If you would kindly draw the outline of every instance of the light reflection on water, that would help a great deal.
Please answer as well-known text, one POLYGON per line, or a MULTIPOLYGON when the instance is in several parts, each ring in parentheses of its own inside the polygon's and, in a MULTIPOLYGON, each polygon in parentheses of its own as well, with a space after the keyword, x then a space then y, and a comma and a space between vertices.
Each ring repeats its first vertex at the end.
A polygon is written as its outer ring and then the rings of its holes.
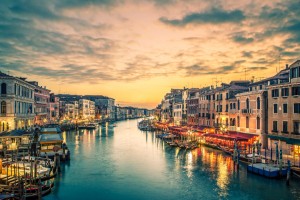
POLYGON ((171 147, 155 137, 155 134, 142 132, 137 129, 135 120, 118 123, 117 128, 110 125, 100 126, 97 130, 89 131, 69 132, 65 134, 68 146, 71 151, 71 161, 62 166, 63 172, 56 180, 54 191, 44 199, 84 199, 91 194, 99 199, 129 199, 133 200, 172 199, 182 199, 186 200, 203 199, 294 199, 300 198, 300 184, 293 180, 290 187, 285 187, 285 181, 268 179, 247 173, 245 166, 241 166, 239 171, 235 171, 231 158, 219 151, 202 146, 192 151, 171 147))

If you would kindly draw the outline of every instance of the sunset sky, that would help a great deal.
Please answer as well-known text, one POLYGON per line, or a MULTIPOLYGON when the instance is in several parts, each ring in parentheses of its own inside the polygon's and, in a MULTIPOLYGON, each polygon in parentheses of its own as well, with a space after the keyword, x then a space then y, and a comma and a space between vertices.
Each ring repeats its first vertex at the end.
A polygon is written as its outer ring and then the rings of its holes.
POLYGON ((30 80, 35 80, 55 93, 86 94, 99 94, 115 98, 120 105, 127 105, 154 108, 171 88, 196 87, 202 87, 216 84, 216 80, 226 82, 249 79, 259 80, 275 74, 278 70, 300 58, 300 5, 298 0, 291 1, 287 0, 260 0, 244 1, 228 0, 224 1, 214 0, 83 0, 53 0, 49 1, 1 0, 0 7, 0 70, 11 75, 26 77, 30 80))

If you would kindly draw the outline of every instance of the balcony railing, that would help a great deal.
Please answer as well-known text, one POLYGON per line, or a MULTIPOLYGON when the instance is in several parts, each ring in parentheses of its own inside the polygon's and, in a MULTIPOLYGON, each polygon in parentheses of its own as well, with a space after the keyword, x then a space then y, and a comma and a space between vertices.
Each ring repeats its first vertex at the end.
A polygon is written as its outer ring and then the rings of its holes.
POLYGON ((252 113, 252 109, 242 109, 242 113, 245 114, 251 114, 252 113))

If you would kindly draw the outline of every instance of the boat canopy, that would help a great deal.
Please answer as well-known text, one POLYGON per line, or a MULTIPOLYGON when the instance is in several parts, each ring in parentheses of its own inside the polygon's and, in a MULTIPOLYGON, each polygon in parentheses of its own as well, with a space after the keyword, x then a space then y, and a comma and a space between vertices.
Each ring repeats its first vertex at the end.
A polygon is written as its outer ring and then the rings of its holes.
POLYGON ((61 135, 59 134, 43 134, 39 136, 39 142, 46 142, 59 141, 63 141, 63 139, 61 135))
POLYGON ((43 127, 40 132, 43 134, 52 133, 60 133, 61 131, 59 127, 43 127))

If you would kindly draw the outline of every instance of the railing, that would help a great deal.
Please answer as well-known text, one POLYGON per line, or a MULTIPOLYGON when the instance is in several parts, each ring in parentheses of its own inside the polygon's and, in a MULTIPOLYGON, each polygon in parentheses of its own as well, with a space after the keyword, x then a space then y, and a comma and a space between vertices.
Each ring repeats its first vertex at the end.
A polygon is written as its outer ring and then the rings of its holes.
POLYGON ((252 109, 242 109, 242 113, 244 114, 248 114, 252 113, 252 109))

